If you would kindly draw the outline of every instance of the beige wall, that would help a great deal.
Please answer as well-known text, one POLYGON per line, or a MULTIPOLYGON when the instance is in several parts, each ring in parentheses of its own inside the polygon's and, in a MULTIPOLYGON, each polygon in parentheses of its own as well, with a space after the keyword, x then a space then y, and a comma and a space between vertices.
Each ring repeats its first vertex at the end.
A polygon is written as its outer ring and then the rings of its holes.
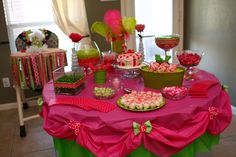
MULTIPOLYGON (((120 10, 120 0, 113 1, 109 2, 102 2, 99 0, 85 0, 86 9, 87 13, 89 27, 91 28, 92 23, 95 21, 103 21, 103 17, 105 12, 109 9, 116 9, 120 10)), ((101 51, 105 51, 110 50, 110 44, 105 41, 105 38, 102 37, 96 34, 91 34, 93 40, 97 42, 99 47, 100 47, 101 51)))
MULTIPOLYGON (((2 79, 4 77, 11 77, 10 64, 10 48, 8 44, 3 44, 5 45, 0 45, 0 104, 8 103, 10 102, 14 102, 15 100, 15 92, 13 88, 12 87, 8 88, 3 88, 2 79)), ((0 22, 1 20, 0 27, 0 42, 3 41, 8 41, 7 33, 7 29, 5 23, 4 13, 3 8, 2 1, 0 1, 0 22)))
POLYGON ((236 67, 235 63, 236 53, 236 45, 235 41, 236 37, 236 1, 234 0, 185 0, 185 23, 184 27, 185 33, 185 41, 184 45, 185 49, 197 49, 204 50, 205 54, 201 63, 200 67, 215 74, 219 78, 223 84, 226 84, 230 86, 229 92, 231 97, 231 101, 234 106, 236 106, 236 67))

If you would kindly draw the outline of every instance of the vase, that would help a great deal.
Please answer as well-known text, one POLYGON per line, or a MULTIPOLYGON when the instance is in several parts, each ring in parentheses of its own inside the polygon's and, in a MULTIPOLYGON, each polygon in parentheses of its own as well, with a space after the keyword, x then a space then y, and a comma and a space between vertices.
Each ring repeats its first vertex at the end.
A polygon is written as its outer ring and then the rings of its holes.
POLYGON ((71 70, 74 71, 75 71, 79 68, 77 54, 75 50, 75 48, 72 48, 71 62, 72 62, 71 70))
POLYGON ((139 45, 138 49, 139 53, 143 54, 142 55, 142 63, 145 59, 144 54, 143 39, 143 38, 140 34, 139 39, 139 45))
POLYGON ((120 36, 113 37, 111 43, 111 48, 112 52, 115 52, 119 54, 123 52, 124 52, 124 47, 126 47, 126 43, 124 35, 118 35, 120 36))
POLYGON ((96 84, 104 84, 106 81, 106 70, 96 70, 98 71, 94 72, 94 80, 96 84))

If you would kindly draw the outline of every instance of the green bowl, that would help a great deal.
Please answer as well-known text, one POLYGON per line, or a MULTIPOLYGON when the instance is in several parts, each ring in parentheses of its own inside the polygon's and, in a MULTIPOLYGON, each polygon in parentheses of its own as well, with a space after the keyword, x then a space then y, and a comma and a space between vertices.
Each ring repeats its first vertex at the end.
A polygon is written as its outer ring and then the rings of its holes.
POLYGON ((185 71, 184 68, 182 68, 178 67, 176 71, 177 72, 166 73, 168 72, 151 72, 147 70, 148 68, 148 66, 144 66, 140 68, 141 74, 144 80, 144 83, 145 87, 157 89, 160 89, 164 87, 171 86, 182 86, 182 84, 184 76, 185 71))

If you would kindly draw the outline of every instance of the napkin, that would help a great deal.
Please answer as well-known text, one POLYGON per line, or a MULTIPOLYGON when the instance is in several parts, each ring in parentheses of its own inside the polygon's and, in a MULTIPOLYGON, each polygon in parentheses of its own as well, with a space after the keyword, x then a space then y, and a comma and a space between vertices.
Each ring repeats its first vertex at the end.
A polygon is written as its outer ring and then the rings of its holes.
POLYGON ((93 109, 102 112, 109 112, 115 109, 117 106, 102 100, 98 100, 91 98, 86 98, 68 97, 69 98, 65 97, 62 98, 58 97, 50 101, 48 105, 50 106, 55 105, 68 105, 75 106, 88 111, 93 109))
POLYGON ((196 83, 191 86, 188 92, 191 97, 195 98, 199 97, 200 98, 208 97, 208 90, 215 85, 219 83, 218 81, 214 80, 203 80, 205 81, 200 81, 196 83))

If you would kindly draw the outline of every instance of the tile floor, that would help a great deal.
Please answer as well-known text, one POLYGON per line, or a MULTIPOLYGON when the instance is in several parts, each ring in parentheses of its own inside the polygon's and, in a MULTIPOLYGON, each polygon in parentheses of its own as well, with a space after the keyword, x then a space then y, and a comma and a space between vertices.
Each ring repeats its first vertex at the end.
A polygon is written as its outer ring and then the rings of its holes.
MULTIPOLYGON (((3 157, 56 157, 55 152, 53 146, 53 142, 51 138, 42 128, 43 120, 39 118, 26 122, 27 135, 24 139, 19 137, 18 115, 16 109, 10 109, 12 110, 0 111, 0 156, 3 157)), ((198 154, 198 157, 236 157, 236 116, 234 116, 230 126, 225 130, 221 137, 221 141, 219 145, 215 146, 211 152, 202 154, 198 154)), ((35 107, 31 107, 23 112, 27 115, 38 112, 35 107)))

